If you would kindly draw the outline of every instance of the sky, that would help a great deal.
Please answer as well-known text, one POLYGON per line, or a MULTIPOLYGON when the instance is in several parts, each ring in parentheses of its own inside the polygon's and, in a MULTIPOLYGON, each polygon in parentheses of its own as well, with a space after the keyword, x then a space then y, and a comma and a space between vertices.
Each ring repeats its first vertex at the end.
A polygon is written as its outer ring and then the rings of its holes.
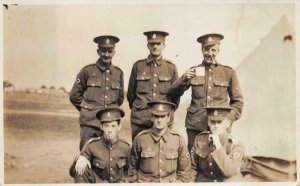
POLYGON ((128 81, 132 66, 137 60, 146 58, 149 52, 146 46, 147 42, 142 32, 152 30, 162 30, 171 33, 166 39, 166 47, 163 53, 163 57, 172 61, 177 67, 180 76, 190 67, 202 62, 201 45, 196 41, 197 37, 209 33, 221 33, 225 37, 221 44, 221 50, 217 58, 220 63, 234 68, 238 66, 256 46, 260 43, 260 39, 264 37, 280 19, 285 14, 294 29, 295 25, 295 5, 291 3, 229 3, 223 4, 219 2, 209 3, 192 1, 192 3, 184 3, 184 1, 175 1, 178 3, 141 3, 129 1, 119 1, 120 3, 107 4, 103 2, 99 4, 59 4, 55 5, 45 4, 21 4, 17 6, 11 5, 7 9, 3 8, 3 79, 12 82, 16 88, 38 88, 42 85, 59 87, 63 86, 69 91, 75 81, 76 75, 83 66, 97 62, 98 56, 96 52, 98 45, 92 41, 94 37, 107 34, 114 35, 120 38, 120 42, 116 46, 116 53, 113 59, 113 63, 121 68, 124 72, 125 89, 127 89, 128 81))

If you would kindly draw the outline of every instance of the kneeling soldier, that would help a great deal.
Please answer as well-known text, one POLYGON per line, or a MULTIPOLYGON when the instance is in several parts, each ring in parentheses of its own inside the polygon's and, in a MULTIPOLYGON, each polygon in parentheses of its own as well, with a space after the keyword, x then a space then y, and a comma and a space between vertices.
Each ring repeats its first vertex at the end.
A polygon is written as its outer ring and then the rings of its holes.
POLYGON ((163 101, 153 101, 148 103, 151 108, 153 126, 150 129, 140 132, 133 141, 133 145, 131 151, 130 166, 128 174, 128 178, 129 182, 190 182, 190 164, 191 166, 190 156, 185 141, 180 135, 168 128, 168 123, 171 117, 170 115, 171 111, 175 109, 175 104, 163 101))
POLYGON ((242 181, 242 176, 240 172, 240 169, 244 155, 244 147, 232 137, 230 135, 228 131, 230 127, 231 123, 228 119, 228 117, 232 108, 230 107, 213 107, 207 108, 208 117, 208 125, 211 131, 205 131, 201 133, 196 136, 194 144, 191 151, 192 169, 191 177, 192 181, 199 182, 207 182, 238 181, 242 181))
POLYGON ((75 183, 95 183, 108 182, 112 183, 121 182, 125 182, 126 177, 128 168, 130 152, 130 145, 126 142, 118 137, 118 133, 121 128, 120 120, 124 116, 124 112, 120 109, 116 107, 112 108, 105 108, 101 110, 97 113, 97 117, 101 122, 100 126, 103 131, 103 137, 93 138, 86 143, 77 159, 74 171, 73 169, 75 183))

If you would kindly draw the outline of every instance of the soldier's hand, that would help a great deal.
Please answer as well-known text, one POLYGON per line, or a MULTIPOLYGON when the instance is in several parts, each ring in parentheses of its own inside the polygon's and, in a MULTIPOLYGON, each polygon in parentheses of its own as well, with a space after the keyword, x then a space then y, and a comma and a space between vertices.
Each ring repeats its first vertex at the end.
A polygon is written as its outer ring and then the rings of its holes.
POLYGON ((91 165, 89 160, 85 157, 81 155, 80 155, 78 159, 77 160, 75 167, 76 172, 80 175, 82 175, 85 171, 87 165, 90 169, 91 167, 91 165))
POLYGON ((189 69, 184 73, 182 77, 184 82, 185 82, 194 77, 195 76, 196 76, 195 72, 195 68, 191 68, 189 69))
POLYGON ((210 134, 209 137, 210 140, 213 141, 214 146, 215 144, 216 149, 218 149, 222 147, 220 140, 219 135, 215 134, 210 134))

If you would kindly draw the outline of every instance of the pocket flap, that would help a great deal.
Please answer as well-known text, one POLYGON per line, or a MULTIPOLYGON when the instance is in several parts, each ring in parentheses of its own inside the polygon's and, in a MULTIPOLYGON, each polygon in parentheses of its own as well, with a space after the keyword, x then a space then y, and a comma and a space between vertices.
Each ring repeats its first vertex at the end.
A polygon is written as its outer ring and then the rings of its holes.
POLYGON ((150 78, 150 73, 149 75, 145 74, 141 74, 137 75, 137 78, 136 79, 141 81, 145 80, 149 80, 150 78))
POLYGON ((141 157, 146 158, 151 158, 155 157, 155 153, 156 155, 155 151, 142 151, 141 153, 141 157))
POLYGON ((191 106, 187 108, 187 111, 190 113, 194 113, 199 109, 196 107, 191 107, 191 106))
POLYGON ((213 80, 214 84, 214 85, 218 86, 222 86, 227 87, 229 86, 229 82, 223 80, 215 79, 213 80))
POLYGON ((191 85, 204 85, 205 83, 205 77, 201 76, 196 76, 192 78, 191 81, 191 85))
POLYGON ((104 161, 99 160, 95 159, 94 159, 92 163, 92 164, 98 168, 103 169, 106 167, 106 162, 104 161))
POLYGON ((125 159, 122 159, 118 161, 117 164, 119 168, 121 168, 125 166, 126 164, 126 163, 125 159))
POLYGON ((167 151, 166 154, 166 159, 177 159, 178 157, 178 152, 174 151, 167 151))
POLYGON ((121 89, 120 84, 121 83, 111 82, 111 88, 114 89, 121 89))
POLYGON ((102 80, 100 79, 88 79, 87 84, 87 86, 97 87, 101 87, 102 83, 102 80))
POLYGON ((171 76, 167 76, 161 75, 157 78, 161 81, 171 81, 172 77, 171 76))
POLYGON ((84 108, 89 110, 93 110, 94 106, 96 105, 87 103, 83 100, 80 105, 81 108, 84 108))

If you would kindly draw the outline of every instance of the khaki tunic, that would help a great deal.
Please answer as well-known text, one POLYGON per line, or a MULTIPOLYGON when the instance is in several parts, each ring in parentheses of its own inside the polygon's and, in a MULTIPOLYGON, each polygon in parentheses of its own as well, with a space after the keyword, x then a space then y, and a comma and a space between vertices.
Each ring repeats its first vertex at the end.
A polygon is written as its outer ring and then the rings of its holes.
POLYGON ((212 64, 210 65, 204 62, 196 67, 202 67, 205 75, 192 78, 189 82, 183 82, 182 77, 177 80, 172 86, 168 92, 174 97, 178 97, 182 96, 185 91, 192 87, 192 98, 191 103, 187 110, 187 112, 185 124, 187 129, 199 131, 203 131, 208 129, 207 114, 205 107, 216 106, 229 106, 233 107, 229 119, 235 121, 240 118, 242 112, 243 106, 243 98, 235 71, 230 67, 219 64, 212 64))
POLYGON ((244 149, 243 145, 238 142, 234 139, 227 136, 220 140, 222 145, 221 149, 216 150, 213 144, 209 139, 210 132, 204 131, 195 137, 195 142, 193 147, 191 151, 191 158, 192 162, 191 177, 192 181, 199 182, 220 182, 228 180, 233 181, 241 181, 242 175, 241 177, 240 169, 244 156, 244 149), (236 180, 238 177, 240 180, 236 180))
POLYGON ((126 177, 127 171, 129 166, 130 150, 131 149, 129 144, 123 140, 119 139, 113 144, 109 143, 103 138, 97 138, 90 140, 93 142, 87 142, 81 151, 81 155, 85 156, 91 163, 92 169, 97 176, 97 182, 109 182, 113 183, 120 182, 124 182, 126 177))
POLYGON ((146 105, 150 101, 154 100, 169 101, 175 103, 178 107, 179 101, 179 97, 174 99, 167 95, 169 89, 178 77, 178 73, 175 65, 169 61, 162 58, 156 61, 150 56, 146 59, 137 61, 133 66, 130 77, 128 88, 128 92, 127 97, 131 111, 131 122, 138 125, 150 126, 152 125, 150 107, 146 105))
POLYGON ((168 128, 166 132, 163 136, 159 137, 154 134, 151 129, 145 130, 137 135, 133 142, 131 153, 130 166, 128 176, 128 180, 131 182, 190 182, 190 168, 191 164, 190 157, 189 153, 183 138, 180 135, 169 129, 168 128))
POLYGON ((108 67, 104 66, 102 62, 99 60, 94 64, 86 66, 81 70, 77 76, 76 80, 70 93, 70 100, 75 107, 80 111, 80 124, 88 126, 99 127, 99 121, 96 117, 96 113, 102 108, 113 106, 119 106, 123 103, 124 97, 124 88, 123 71, 119 68, 111 64, 108 67))

